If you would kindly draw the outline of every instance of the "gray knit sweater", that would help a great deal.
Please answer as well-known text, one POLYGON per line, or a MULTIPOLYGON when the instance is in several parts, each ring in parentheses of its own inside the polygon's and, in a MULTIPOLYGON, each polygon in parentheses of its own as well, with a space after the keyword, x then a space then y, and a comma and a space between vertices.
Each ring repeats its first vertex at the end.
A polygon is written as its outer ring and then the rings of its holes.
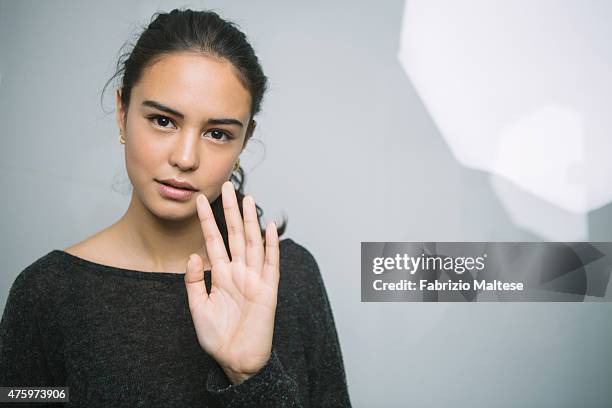
MULTIPOLYGON (((261 370, 240 384, 232 385, 219 365, 199 345, 189 309, 183 274, 146 272, 113 267, 92 262, 56 249, 36 260, 16 277, 11 287, 0 325, 0 386, 69 386, 69 403, 55 406, 110 407, 351 407, 341 351, 330 305, 317 263, 309 251, 291 239, 285 239, 280 242, 280 279, 271 358, 261 370)), ((205 271, 206 288, 210 291, 211 274, 205 271)))

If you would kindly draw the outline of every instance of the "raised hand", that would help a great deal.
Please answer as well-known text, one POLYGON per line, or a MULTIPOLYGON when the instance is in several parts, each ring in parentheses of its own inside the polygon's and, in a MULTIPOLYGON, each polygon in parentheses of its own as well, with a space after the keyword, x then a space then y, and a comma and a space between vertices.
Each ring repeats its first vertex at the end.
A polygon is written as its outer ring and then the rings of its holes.
POLYGON ((279 277, 279 242, 275 225, 272 221, 267 225, 265 233, 265 249, 263 244, 254 201, 251 196, 246 196, 243 201, 244 223, 240 213, 233 185, 230 180, 222 185, 222 199, 227 227, 231 262, 207 198, 201 193, 197 198, 197 211, 204 236, 206 249, 211 266, 211 293, 207 294, 204 279, 203 261, 199 255, 192 253, 187 264, 185 280, 190 310, 199 342, 202 348, 217 361, 233 384, 240 383, 261 369, 269 359, 271 354, 279 277))

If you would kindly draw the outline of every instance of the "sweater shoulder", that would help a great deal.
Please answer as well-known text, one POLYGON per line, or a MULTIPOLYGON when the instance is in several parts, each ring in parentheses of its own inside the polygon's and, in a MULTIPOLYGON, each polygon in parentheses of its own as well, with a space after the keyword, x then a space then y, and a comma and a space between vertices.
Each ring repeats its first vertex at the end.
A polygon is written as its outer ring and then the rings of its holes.
POLYGON ((318 265, 313 253, 303 245, 290 238, 286 238, 279 242, 280 256, 280 262, 286 268, 292 270, 298 270, 306 272, 318 272, 318 265))
POLYGON ((16 275, 12 284, 12 290, 20 292, 26 293, 31 297, 35 297, 40 295, 44 291, 51 287, 51 283, 57 280, 58 275, 62 272, 61 258, 59 253, 55 249, 41 256, 28 265, 16 275))

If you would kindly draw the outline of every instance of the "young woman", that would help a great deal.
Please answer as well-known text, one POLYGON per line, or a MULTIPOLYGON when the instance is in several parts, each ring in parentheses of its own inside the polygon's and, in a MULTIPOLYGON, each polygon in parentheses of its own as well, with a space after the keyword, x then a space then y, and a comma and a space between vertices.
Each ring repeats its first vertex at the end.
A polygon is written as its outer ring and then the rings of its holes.
POLYGON ((122 82, 116 93, 117 121, 133 192, 127 212, 116 223, 67 249, 54 249, 24 269, 13 282, 0 324, 0 386, 69 386, 69 406, 198 407, 350 407, 341 351, 332 313, 317 262, 307 249, 290 239, 278 240, 286 228, 269 222, 263 231, 260 225, 261 210, 250 195, 242 194, 244 175, 239 166, 239 156, 253 134, 267 79, 245 35, 234 25, 213 12, 174 9, 171 13, 156 13, 130 52, 120 58, 116 75, 122 74, 122 82))

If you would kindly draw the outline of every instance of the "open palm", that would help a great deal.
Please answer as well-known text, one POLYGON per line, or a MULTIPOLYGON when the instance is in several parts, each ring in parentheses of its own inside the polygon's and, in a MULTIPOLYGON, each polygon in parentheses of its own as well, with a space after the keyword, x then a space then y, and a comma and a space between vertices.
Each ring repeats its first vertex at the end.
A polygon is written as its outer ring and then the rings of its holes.
POLYGON ((233 383, 240 382, 260 370, 267 362, 271 353, 279 276, 279 244, 275 225, 270 222, 266 228, 265 249, 262 239, 254 199, 247 195, 243 201, 244 222, 241 216, 233 184, 229 180, 222 185, 222 199, 227 225, 231 262, 207 198, 203 195, 197 196, 197 211, 204 235, 206 250, 211 266, 211 294, 206 293, 203 262, 199 255, 193 253, 189 258, 185 280, 190 310, 199 342, 202 348, 218 362, 233 383))

